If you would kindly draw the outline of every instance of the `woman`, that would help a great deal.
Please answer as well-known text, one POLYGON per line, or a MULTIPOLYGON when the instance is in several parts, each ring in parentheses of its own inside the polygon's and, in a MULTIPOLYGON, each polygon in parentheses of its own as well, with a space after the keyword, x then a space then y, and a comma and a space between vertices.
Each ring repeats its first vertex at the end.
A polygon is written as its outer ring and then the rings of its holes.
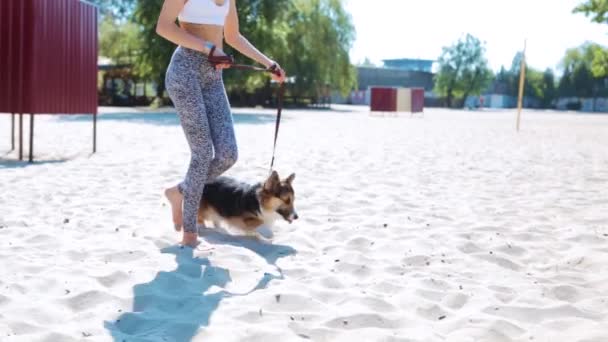
POLYGON ((172 57, 166 76, 166 88, 174 104, 191 151, 191 161, 184 181, 176 186, 164 191, 171 205, 173 220, 177 231, 184 227, 182 244, 194 247, 197 243, 197 214, 205 183, 225 172, 237 161, 237 147, 231 113, 222 78, 221 69, 229 67, 229 64, 212 65, 207 58, 212 51, 214 57, 226 56, 222 49, 223 40, 248 57, 270 68, 276 68, 279 75, 272 74, 273 79, 283 83, 286 74, 276 63, 260 52, 240 33, 235 0, 165 0, 158 21, 156 30, 159 35, 178 45, 172 57), (176 17, 179 21, 179 26, 175 24, 176 17))

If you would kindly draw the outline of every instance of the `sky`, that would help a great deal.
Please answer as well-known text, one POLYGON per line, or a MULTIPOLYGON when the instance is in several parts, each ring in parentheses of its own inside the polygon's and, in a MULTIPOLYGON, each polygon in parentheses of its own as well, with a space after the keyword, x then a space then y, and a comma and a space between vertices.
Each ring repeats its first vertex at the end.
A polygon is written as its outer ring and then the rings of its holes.
POLYGON ((486 54, 490 67, 496 71, 503 65, 509 69, 516 52, 523 49, 524 40, 527 39, 527 65, 542 70, 550 67, 559 73, 559 64, 565 53, 566 49, 579 46, 586 41, 591 41, 608 46, 608 25, 591 23, 590 19, 581 14, 573 14, 571 10, 584 0, 379 0, 346 0, 347 11, 351 14, 356 31, 356 39, 350 54, 352 62, 357 64, 367 57, 377 65, 382 65, 382 60, 392 58, 418 58, 435 60, 440 56, 442 46, 448 46, 469 32, 486 43, 486 54))

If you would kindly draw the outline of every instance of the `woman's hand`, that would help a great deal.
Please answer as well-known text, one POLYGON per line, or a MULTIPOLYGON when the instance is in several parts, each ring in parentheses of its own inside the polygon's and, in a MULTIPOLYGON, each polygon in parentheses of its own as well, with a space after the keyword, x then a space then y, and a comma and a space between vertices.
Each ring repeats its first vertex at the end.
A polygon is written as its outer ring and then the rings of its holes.
MULTIPOLYGON (((212 51, 212 55, 209 56, 212 57, 217 57, 221 58, 224 57, 228 57, 224 52, 223 50, 217 47, 214 47, 216 48, 212 51)), ((219 64, 215 64, 215 68, 218 69, 225 69, 230 68, 231 64, 229 63, 217 63, 219 64)))
POLYGON ((279 64, 275 62, 273 62, 269 68, 273 68, 273 65, 275 70, 275 71, 271 73, 271 76, 274 81, 281 83, 285 82, 286 76, 286 75, 285 71, 281 68, 279 64))

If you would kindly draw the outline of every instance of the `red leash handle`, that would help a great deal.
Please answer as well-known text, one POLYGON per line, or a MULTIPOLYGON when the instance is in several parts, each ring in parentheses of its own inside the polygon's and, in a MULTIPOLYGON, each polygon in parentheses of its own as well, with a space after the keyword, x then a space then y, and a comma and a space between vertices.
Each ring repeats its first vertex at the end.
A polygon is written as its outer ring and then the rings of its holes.
POLYGON ((216 45, 213 45, 210 50, 209 54, 207 58, 210 63, 215 66, 215 65, 222 64, 234 64, 234 60, 232 56, 227 55, 223 56, 215 56, 214 53, 216 49, 216 45))

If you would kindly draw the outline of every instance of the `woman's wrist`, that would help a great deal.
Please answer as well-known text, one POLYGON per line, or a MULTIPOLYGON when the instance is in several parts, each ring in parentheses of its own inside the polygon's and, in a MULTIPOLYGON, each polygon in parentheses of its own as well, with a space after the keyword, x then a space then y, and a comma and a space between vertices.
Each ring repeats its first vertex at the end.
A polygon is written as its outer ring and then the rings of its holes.
POLYGON ((266 68, 270 68, 274 65, 277 64, 275 61, 267 58, 266 59, 263 64, 266 68))

